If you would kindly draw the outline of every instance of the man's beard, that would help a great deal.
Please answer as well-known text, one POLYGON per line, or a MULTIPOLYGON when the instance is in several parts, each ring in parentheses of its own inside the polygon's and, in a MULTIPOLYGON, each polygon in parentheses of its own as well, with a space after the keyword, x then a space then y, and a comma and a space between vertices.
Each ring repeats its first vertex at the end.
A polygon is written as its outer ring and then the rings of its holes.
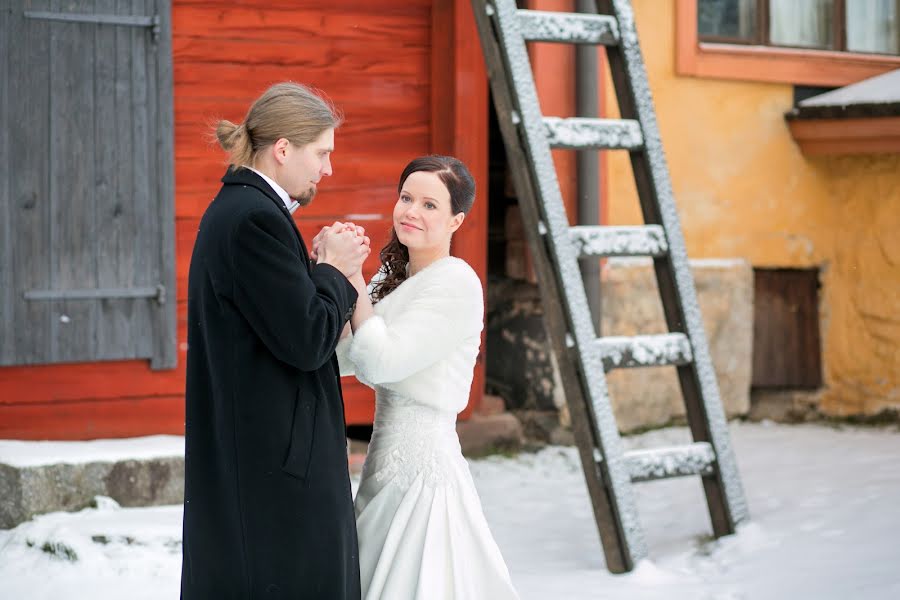
POLYGON ((302 194, 295 198, 295 200, 299 205, 300 207, 304 207, 310 204, 316 194, 316 188, 312 187, 302 194))

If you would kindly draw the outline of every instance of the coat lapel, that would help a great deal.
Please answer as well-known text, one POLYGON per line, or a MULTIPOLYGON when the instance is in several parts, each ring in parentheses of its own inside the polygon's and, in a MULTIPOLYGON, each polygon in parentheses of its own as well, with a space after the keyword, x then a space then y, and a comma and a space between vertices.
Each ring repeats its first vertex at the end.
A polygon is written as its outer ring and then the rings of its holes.
POLYGON ((272 201, 290 223, 298 239, 304 264, 309 269, 310 261, 305 243, 290 213, 285 206, 282 200, 271 186, 261 177, 251 169, 230 167, 221 180, 225 185, 245 185, 253 187, 264 193, 268 199, 272 201))

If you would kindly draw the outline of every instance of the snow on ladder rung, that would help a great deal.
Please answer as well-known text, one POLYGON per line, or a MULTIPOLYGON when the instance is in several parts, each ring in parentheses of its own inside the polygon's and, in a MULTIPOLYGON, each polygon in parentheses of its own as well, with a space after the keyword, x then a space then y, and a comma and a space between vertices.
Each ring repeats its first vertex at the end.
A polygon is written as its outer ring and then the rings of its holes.
POLYGON ((544 117, 543 120, 546 136, 551 148, 572 149, 637 150, 643 148, 643 137, 639 123, 635 120, 625 119, 609 119, 574 117, 570 118, 550 117, 544 117))
POLYGON ((637 482, 684 476, 713 474, 716 458, 712 446, 707 442, 696 442, 685 446, 667 447, 629 451, 625 453, 625 458, 632 481, 637 482))
POLYGON ((593 44, 610 46, 619 44, 618 22, 613 16, 528 10, 521 9, 517 11, 517 23, 521 34, 526 41, 584 44, 593 44))
POLYGON ((646 225, 642 226, 574 226, 569 229, 570 239, 580 257, 650 256, 654 257, 666 255, 668 248, 667 238, 662 227, 658 225, 646 225))
POLYGON ((596 342, 600 352, 605 371, 621 368, 679 365, 689 364, 692 360, 692 354, 690 342, 686 335, 679 333, 633 336, 610 336, 598 338, 596 342))

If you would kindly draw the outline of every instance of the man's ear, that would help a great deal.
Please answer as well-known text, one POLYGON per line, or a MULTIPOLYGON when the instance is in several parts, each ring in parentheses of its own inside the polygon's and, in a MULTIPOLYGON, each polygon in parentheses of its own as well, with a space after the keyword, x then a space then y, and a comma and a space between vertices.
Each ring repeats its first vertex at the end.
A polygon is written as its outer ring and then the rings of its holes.
POLYGON ((273 156, 279 165, 283 165, 286 162, 289 149, 290 143, 286 138, 280 138, 273 144, 272 148, 273 156))
POLYGON ((450 228, 451 233, 457 231, 462 224, 465 218, 466 214, 461 212, 457 214, 451 219, 450 228))

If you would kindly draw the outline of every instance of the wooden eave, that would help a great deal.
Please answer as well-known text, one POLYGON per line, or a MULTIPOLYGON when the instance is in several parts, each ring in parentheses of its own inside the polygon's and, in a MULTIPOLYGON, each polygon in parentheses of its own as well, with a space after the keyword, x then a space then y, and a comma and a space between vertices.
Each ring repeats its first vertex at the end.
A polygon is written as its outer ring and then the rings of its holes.
POLYGON ((788 115, 787 120, 792 135, 803 153, 807 155, 831 155, 885 153, 900 153, 900 114, 889 116, 827 117, 817 117, 799 118, 788 115))

